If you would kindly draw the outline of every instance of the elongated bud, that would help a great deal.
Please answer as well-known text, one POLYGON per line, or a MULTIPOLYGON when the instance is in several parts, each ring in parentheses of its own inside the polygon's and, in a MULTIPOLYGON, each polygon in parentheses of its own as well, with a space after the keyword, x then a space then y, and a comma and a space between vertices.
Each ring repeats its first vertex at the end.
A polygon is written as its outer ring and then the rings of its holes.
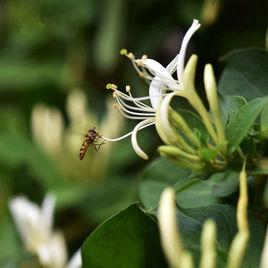
POLYGON ((204 225, 201 237, 201 247, 202 253, 200 263, 200 268, 212 268, 216 267, 216 257, 217 257, 215 249, 216 229, 216 224, 211 220, 207 220, 204 225))
POLYGON ((178 230, 177 231, 176 216, 176 212, 175 193, 172 188, 166 188, 163 192, 161 196, 159 208, 158 216, 160 231, 161 240, 164 253, 170 266, 176 268, 180 268, 181 256, 183 251, 178 230))
POLYGON ((217 87, 215 78, 212 66, 211 64, 206 64, 204 71, 204 82, 206 94, 209 104, 209 106, 213 116, 219 140, 223 142, 225 140, 225 136, 223 123, 221 118, 221 114, 219 106, 219 103, 217 91, 217 87))
POLYGON ((249 237, 249 230, 247 218, 247 207, 248 203, 247 184, 247 178, 245 168, 245 162, 243 168, 240 174, 240 193, 237 208, 237 217, 238 233, 235 237, 231 245, 231 246, 228 257, 227 264, 227 268, 237 268, 241 267, 246 251, 248 243, 249 237))

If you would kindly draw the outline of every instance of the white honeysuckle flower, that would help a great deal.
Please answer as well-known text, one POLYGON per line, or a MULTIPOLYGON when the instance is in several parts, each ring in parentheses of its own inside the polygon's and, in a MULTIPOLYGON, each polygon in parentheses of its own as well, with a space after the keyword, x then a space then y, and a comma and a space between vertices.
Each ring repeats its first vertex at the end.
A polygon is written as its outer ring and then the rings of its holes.
POLYGON ((167 95, 166 91, 176 91, 181 90, 182 77, 184 68, 185 55, 188 43, 191 37, 200 27, 198 20, 194 20, 191 26, 185 35, 183 39, 179 54, 169 63, 167 67, 164 67, 155 60, 149 59, 145 56, 138 60, 136 60, 133 54, 129 53, 125 50, 122 50, 121 53, 127 56, 132 62, 134 67, 141 77, 145 78, 150 83, 148 96, 138 98, 132 96, 129 85, 126 88, 126 94, 118 90, 116 85, 112 84, 106 86, 114 91, 113 96, 117 100, 117 104, 115 106, 124 117, 135 120, 141 121, 136 125, 132 131, 118 138, 113 139, 103 136, 101 137, 105 140, 110 141, 118 141, 130 136, 133 148, 138 155, 144 159, 148 159, 148 157, 139 146, 137 140, 137 132, 142 129, 155 124, 156 111, 163 99, 167 95), (177 74, 178 80, 175 80, 172 76, 177 69, 177 74), (150 105, 145 103, 146 99, 150 101, 150 105))
POLYGON ((198 20, 194 20, 191 26, 186 33, 183 39, 181 47, 179 53, 170 63, 166 68, 156 61, 152 59, 145 58, 139 59, 141 60, 136 60, 137 64, 145 68, 154 76, 152 79, 154 83, 150 87, 152 91, 156 92, 161 93, 165 90, 177 91, 182 89, 183 78, 185 59, 186 52, 188 44, 190 39, 193 35, 201 26, 198 20), (172 76, 175 71, 177 71, 177 80, 172 77, 172 76))
POLYGON ((38 256, 41 264, 47 267, 60 268, 65 266, 67 259, 67 255, 66 244, 63 235, 59 232, 53 231, 53 222, 56 197, 51 194, 47 194, 41 206, 41 208, 26 198, 21 196, 13 199, 9 202, 9 207, 16 226, 24 244, 27 249, 38 256))

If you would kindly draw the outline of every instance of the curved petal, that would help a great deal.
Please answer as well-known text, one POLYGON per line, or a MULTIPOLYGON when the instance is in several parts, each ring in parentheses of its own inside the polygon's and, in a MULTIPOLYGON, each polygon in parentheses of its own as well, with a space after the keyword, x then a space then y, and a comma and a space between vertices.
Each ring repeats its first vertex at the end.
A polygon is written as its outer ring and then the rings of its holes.
POLYGON ((54 216, 54 212, 56 201, 56 196, 52 194, 47 194, 44 199, 42 205, 41 211, 42 215, 40 220, 42 221, 43 229, 42 231, 48 235, 50 233, 52 229, 54 216))
POLYGON ((152 106, 154 110, 156 110, 162 98, 161 96, 160 98, 161 90, 161 79, 158 77, 154 77, 150 84, 149 88, 149 92, 150 100, 152 106))
POLYGON ((185 57, 187 46, 191 38, 195 32, 199 29, 201 25, 198 20, 194 19, 192 24, 191 26, 186 33, 183 39, 181 47, 179 54, 177 65, 177 77, 179 82, 181 83, 183 82, 183 78, 184 66, 185 57))
POLYGON ((142 158, 146 160, 148 159, 148 155, 142 150, 138 144, 137 139, 137 133, 141 127, 142 128, 145 125, 152 123, 155 121, 155 118, 152 118, 144 120, 137 124, 133 130, 131 137, 131 140, 134 151, 142 158))
POLYGON ((33 236, 34 236, 36 231, 39 228, 40 210, 38 206, 30 201, 24 197, 16 197, 9 202, 9 208, 10 210, 16 226, 18 230, 23 241, 27 247, 31 247, 33 236))

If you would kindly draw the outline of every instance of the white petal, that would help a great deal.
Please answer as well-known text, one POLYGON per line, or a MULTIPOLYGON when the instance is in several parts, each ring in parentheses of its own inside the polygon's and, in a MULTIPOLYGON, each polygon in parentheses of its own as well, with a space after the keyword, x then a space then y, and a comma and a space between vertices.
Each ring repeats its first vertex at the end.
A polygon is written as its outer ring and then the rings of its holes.
POLYGON ((9 202, 9 207, 17 228, 26 246, 31 247, 31 241, 34 237, 36 235, 36 231, 39 227, 40 210, 38 206, 30 201, 24 197, 16 197, 9 202))
POLYGON ((44 229, 43 232, 46 232, 48 235, 52 229, 54 216, 54 212, 56 200, 56 196, 52 194, 47 194, 42 204, 42 214, 41 223, 44 229))
POLYGON ((66 244, 63 235, 60 233, 54 233, 49 239, 46 243, 43 243, 37 252, 39 258, 42 265, 50 267, 62 268, 65 266, 67 259, 67 255, 66 244))
POLYGON ((166 68, 166 69, 171 75, 175 72, 177 68, 178 58, 179 58, 179 54, 177 54, 175 58, 170 62, 166 68))
POLYGON ((137 140, 137 133, 141 127, 142 128, 145 124, 146 125, 155 121, 155 118, 152 118, 144 120, 137 124, 133 130, 131 137, 131 140, 134 151, 142 158, 146 160, 148 159, 148 155, 139 147, 137 140))
POLYGON ((163 83, 165 83, 169 88, 174 89, 178 87, 178 85, 171 75, 166 69, 165 67, 164 67, 158 62, 154 60, 150 59, 145 59, 147 60, 143 60, 142 62, 146 68, 150 70, 153 74, 161 79, 163 83))
POLYGON ((154 77, 150 84, 149 88, 149 92, 150 100, 152 106, 154 110, 156 110, 159 104, 162 99, 163 98, 159 96, 161 93, 161 79, 158 77, 154 77))
POLYGON ((188 43, 190 40, 193 34, 199 29, 201 25, 198 20, 196 20, 194 19, 192 24, 191 26, 186 33, 183 39, 181 47, 179 54, 177 66, 177 77, 179 82, 182 83, 182 79, 183 75, 184 67, 185 56, 188 43))
POLYGON ((82 266, 81 250, 79 249, 72 257, 68 264, 67 263, 67 267, 65 268, 81 268, 82 266))

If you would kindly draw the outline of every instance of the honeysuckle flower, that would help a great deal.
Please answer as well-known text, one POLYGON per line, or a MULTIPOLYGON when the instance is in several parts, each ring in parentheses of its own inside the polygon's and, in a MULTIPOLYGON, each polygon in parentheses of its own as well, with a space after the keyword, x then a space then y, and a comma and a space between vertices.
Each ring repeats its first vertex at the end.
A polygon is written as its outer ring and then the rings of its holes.
POLYGON ((163 100, 156 111, 156 128, 159 135, 167 146, 161 146, 159 150, 161 154, 174 158, 174 151, 172 147, 179 148, 180 152, 177 149, 176 153, 178 157, 175 158, 181 166, 184 166, 193 170, 201 170, 205 168, 209 165, 221 170, 226 165, 225 156, 227 149, 227 143, 225 138, 224 127, 220 111, 216 83, 216 82, 211 64, 207 64, 204 71, 204 81, 206 93, 210 109, 210 111, 208 111, 196 91, 194 82, 197 63, 197 55, 192 55, 185 67, 183 75, 183 89, 171 92, 163 100), (184 97, 195 110, 206 128, 209 138, 208 142, 202 142, 200 138, 192 131, 184 120, 180 113, 173 111, 170 104, 172 100, 175 96, 184 97), (202 150, 215 150, 210 159, 206 159, 202 153, 202 150), (187 139, 183 138, 180 134, 182 132, 187 139), (190 157, 193 161, 188 161, 190 157))
POLYGON ((127 56, 132 62, 139 75, 145 79, 150 83, 148 96, 138 98, 132 96, 129 85, 126 88, 126 94, 118 90, 116 85, 112 84, 106 86, 114 91, 113 95, 117 102, 116 107, 121 113, 121 114, 127 118, 140 121, 134 128, 132 131, 118 138, 113 139, 103 136, 103 139, 110 141, 118 141, 131 135, 131 140, 133 148, 138 155, 144 159, 148 159, 147 154, 139 147, 137 140, 137 132, 142 129, 155 124, 155 119, 156 111, 162 101, 167 95, 169 91, 177 91, 182 89, 182 79, 184 68, 185 55, 188 43, 193 34, 199 29, 200 25, 198 21, 194 20, 191 26, 184 36, 180 51, 172 61, 165 67, 153 59, 148 59, 146 55, 140 59, 136 60, 133 54, 129 53, 125 50, 122 50, 121 53, 127 56), (175 71, 177 71, 177 80, 172 77, 172 76, 175 71), (145 103, 146 99, 150 101, 150 105, 145 103))
POLYGON ((56 197, 52 194, 47 194, 41 206, 41 207, 22 196, 13 198, 9 203, 10 211, 23 243, 26 249, 37 255, 40 262, 43 266, 51 268, 81 268, 82 266, 81 253, 80 248, 66 265, 67 255, 66 243, 63 235, 61 232, 53 230, 53 223, 56 197))
POLYGON ((34 203, 30 201, 26 198, 21 196, 13 199, 9 202, 9 207, 19 233, 24 244, 27 249, 38 256, 41 264, 48 267, 61 268, 66 264, 67 257, 66 244, 63 235, 59 232, 53 231, 53 222, 55 205, 56 199, 54 195, 48 194, 45 198, 40 208, 34 203))

